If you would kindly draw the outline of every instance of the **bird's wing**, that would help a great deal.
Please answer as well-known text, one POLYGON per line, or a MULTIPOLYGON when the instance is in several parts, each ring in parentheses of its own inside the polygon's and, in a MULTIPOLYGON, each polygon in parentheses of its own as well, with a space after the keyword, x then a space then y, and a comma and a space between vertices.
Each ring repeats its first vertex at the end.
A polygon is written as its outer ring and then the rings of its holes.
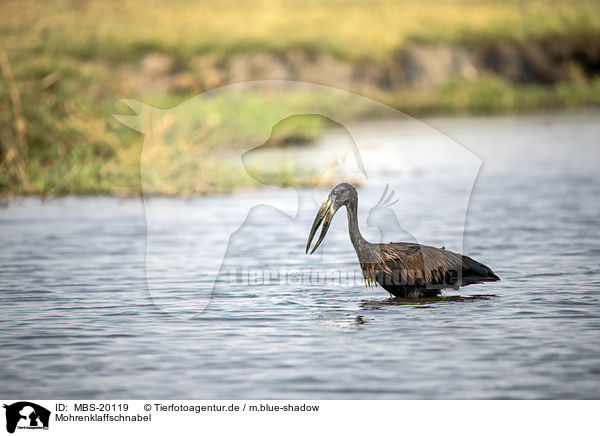
POLYGON ((458 272, 462 270, 462 265, 460 255, 446 250, 442 250, 432 247, 418 244, 408 243, 393 243, 381 246, 381 252, 384 262, 393 273, 401 275, 409 284, 424 285, 442 282, 453 276, 458 276, 458 272))
POLYGON ((488 267, 466 256, 447 250, 419 244, 399 242, 387 244, 377 244, 374 256, 378 261, 372 262, 373 266, 369 267, 367 262, 367 272, 363 267, 363 273, 367 282, 374 279, 377 273, 389 274, 399 277, 403 284, 424 286, 433 285, 445 287, 452 287, 485 281, 491 281, 500 279, 488 267))

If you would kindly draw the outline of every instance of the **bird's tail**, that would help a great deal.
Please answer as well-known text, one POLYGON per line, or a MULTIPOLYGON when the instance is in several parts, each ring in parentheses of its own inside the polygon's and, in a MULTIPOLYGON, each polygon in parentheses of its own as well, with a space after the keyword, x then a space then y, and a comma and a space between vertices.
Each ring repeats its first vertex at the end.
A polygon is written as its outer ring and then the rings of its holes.
POLYGON ((463 265, 462 272, 462 281, 463 285, 485 282, 497 281, 501 280, 489 267, 472 259, 472 258, 463 255, 462 258, 463 265))

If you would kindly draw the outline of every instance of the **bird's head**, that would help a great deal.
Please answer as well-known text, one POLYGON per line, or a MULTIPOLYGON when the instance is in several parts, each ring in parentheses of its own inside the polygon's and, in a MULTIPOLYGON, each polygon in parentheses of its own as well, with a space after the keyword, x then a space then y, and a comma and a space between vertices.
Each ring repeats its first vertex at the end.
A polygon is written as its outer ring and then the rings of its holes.
POLYGON ((351 204, 356 205, 357 199, 357 191, 351 184, 345 183, 341 183, 334 187, 326 199, 322 204, 314 221, 310 232, 306 248, 306 254, 311 246, 310 245, 319 226, 323 223, 321 234, 310 254, 314 253, 323 240, 327 232, 333 217, 339 208, 351 204))

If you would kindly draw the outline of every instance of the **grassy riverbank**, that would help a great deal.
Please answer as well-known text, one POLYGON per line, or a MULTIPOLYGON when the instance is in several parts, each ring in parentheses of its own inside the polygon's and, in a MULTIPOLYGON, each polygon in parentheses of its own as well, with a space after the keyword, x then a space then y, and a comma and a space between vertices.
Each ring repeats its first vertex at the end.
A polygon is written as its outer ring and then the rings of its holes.
POLYGON ((390 0, 339 0, 299 2, 292 0, 214 0, 194 2, 188 0, 152 1, 135 0, 119 1, 98 1, 58 0, 51 2, 24 0, 3 1, 2 35, 7 45, 43 51, 49 54, 84 59, 98 59, 129 62, 150 52, 161 51, 176 55, 184 61, 200 53, 228 56, 240 52, 254 51, 277 52, 302 47, 328 51, 347 59, 385 59, 407 41, 440 41, 472 44, 490 40, 524 40, 535 37, 562 36, 576 37, 600 31, 600 5, 598 1, 528 0, 501 2, 490 0, 406 0, 401 2, 390 0))
MULTIPOLYGON (((0 98, 0 195, 35 194, 44 195, 106 193, 132 196, 140 191, 139 164, 142 136, 117 122, 110 114, 128 112, 118 100, 131 97, 162 108, 169 108, 205 90, 244 77, 244 56, 265 53, 272 57, 262 64, 271 73, 274 67, 297 68, 294 59, 319 59, 318 70, 332 64, 332 71, 343 78, 346 71, 366 71, 359 90, 351 84, 338 86, 365 94, 416 116, 432 114, 488 113, 600 104, 600 80, 593 70, 568 65, 566 74, 549 82, 514 81, 489 73, 447 79, 427 87, 393 86, 379 72, 389 73, 404 47, 410 44, 446 44, 471 50, 502 41, 528 50, 527 41, 549 41, 588 51, 600 42, 600 1, 540 1, 500 2, 480 0, 343 1, 300 3, 289 0, 192 2, 180 0, 144 2, 140 0, 114 2, 61 0, 50 2, 10 0, 3 2, 0 18, 1 57, 0 98), (371 64, 380 69, 371 75, 381 82, 369 88, 371 64)), ((186 194, 223 192, 253 183, 235 173, 222 157, 238 146, 218 136, 209 136, 200 144, 197 158, 206 163, 184 173, 175 185, 155 188, 159 194, 186 194)), ((283 127, 277 142, 308 140, 318 135, 325 126, 322 120, 306 118, 283 127)), ((254 116, 268 117, 277 95, 251 95, 254 116)), ((378 116, 363 108, 345 108, 352 119, 365 119, 378 116)), ((225 118, 236 109, 224 101, 219 109, 225 118)), ((304 182, 289 178, 288 169, 280 174, 282 184, 304 182)), ((319 105, 338 107, 338 101, 321 101, 319 105)), ((337 86, 337 75, 332 75, 332 86, 337 86)))

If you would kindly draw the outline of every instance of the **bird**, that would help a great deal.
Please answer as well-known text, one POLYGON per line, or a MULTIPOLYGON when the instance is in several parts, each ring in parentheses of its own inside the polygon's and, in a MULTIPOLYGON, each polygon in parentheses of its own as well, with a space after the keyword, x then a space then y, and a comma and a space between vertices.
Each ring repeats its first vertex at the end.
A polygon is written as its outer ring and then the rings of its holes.
POLYGON ((359 231, 357 214, 358 196, 357 190, 350 183, 340 183, 333 188, 321 206, 315 218, 309 234, 306 250, 307 255, 318 228, 322 225, 321 233, 310 254, 314 253, 324 239, 335 213, 342 207, 346 206, 350 239, 359 260, 365 285, 370 288, 374 288, 376 283, 385 289, 393 298, 415 298, 436 297, 440 295, 442 289, 450 288, 454 289, 471 284, 497 281, 501 279, 487 266, 467 256, 448 250, 411 242, 371 243, 365 240, 359 231))
POLYGON ((394 197, 394 191, 388 192, 389 185, 386 186, 377 204, 370 209, 366 222, 369 227, 373 227, 377 229, 379 233, 379 242, 389 241, 393 237, 401 236, 405 242, 417 242, 416 238, 411 234, 402 228, 394 211, 391 207, 400 200, 394 197))

